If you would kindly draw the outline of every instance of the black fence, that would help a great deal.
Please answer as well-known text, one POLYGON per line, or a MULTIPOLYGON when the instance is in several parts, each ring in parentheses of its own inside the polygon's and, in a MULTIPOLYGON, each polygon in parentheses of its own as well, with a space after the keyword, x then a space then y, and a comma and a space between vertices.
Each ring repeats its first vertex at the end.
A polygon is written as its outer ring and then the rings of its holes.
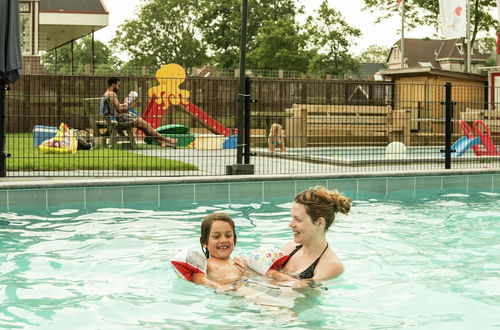
POLYGON ((230 172, 227 167, 237 163, 238 133, 248 136, 239 147, 245 154, 243 162, 251 163, 255 174, 328 173, 445 169, 447 108, 449 116, 448 148, 450 153, 448 168, 469 168, 500 167, 500 112, 492 101, 497 93, 483 82, 464 84, 454 83, 450 85, 447 104, 445 81, 437 83, 408 84, 367 81, 251 78, 249 113, 246 125, 238 130, 238 102, 239 82, 237 78, 213 78, 191 77, 186 78, 122 77, 118 94, 121 104, 132 90, 138 93, 134 108, 138 116, 163 135, 177 140, 175 148, 161 146, 157 139, 136 128, 135 122, 128 124, 100 114, 100 100, 107 87, 107 77, 77 76, 24 75, 6 92, 6 152, 11 155, 6 160, 7 176, 174 176, 225 175, 230 172), (61 127, 66 129, 65 134, 57 133, 61 127), (80 146, 74 149, 79 138, 80 146))

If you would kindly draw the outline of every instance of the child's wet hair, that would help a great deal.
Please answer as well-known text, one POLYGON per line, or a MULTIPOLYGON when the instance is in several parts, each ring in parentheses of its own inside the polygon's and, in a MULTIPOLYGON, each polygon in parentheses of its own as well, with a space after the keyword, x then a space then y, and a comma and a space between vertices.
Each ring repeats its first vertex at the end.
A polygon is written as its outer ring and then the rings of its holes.
POLYGON ((222 221, 228 223, 231 227, 233 231, 234 243, 236 245, 237 238, 235 230, 235 225, 233 220, 230 216, 225 213, 220 212, 216 212, 208 215, 203 218, 201 225, 201 229, 200 242, 202 250, 206 258, 209 258, 210 256, 208 249, 203 246, 208 244, 208 239, 210 234, 212 223, 215 221, 222 221))
POLYGON ((277 123, 273 123, 270 129, 269 133, 269 137, 281 136, 282 135, 282 131, 283 129, 281 125, 277 123))

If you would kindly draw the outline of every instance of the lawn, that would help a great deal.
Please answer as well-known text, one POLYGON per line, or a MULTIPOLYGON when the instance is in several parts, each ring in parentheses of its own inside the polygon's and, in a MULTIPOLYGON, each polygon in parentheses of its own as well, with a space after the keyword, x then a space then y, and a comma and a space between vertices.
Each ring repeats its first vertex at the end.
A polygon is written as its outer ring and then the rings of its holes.
MULTIPOLYGON (((6 152, 12 155, 7 160, 7 171, 57 171, 80 170, 150 170, 161 171, 184 170, 198 170, 196 166, 179 161, 139 154, 128 150, 100 148, 96 148, 89 150, 79 150, 74 154, 48 154, 40 153, 38 149, 33 147, 33 141, 32 134, 28 133, 20 134, 7 134, 6 141, 6 152)), ((140 149, 157 149, 162 147, 143 145, 140 149)))

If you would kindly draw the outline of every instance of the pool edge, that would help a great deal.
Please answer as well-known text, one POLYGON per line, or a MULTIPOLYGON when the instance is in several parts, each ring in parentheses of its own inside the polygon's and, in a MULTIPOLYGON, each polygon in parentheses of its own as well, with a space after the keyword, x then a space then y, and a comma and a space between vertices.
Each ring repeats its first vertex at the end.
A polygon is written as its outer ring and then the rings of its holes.
POLYGON ((70 177, 66 178, 56 177, 46 177, 33 180, 33 178, 4 178, 0 183, 0 190, 11 189, 24 189, 74 187, 117 186, 128 186, 154 184, 156 185, 160 184, 211 183, 238 182, 271 181, 288 181, 292 180, 297 181, 303 180, 328 179, 372 178, 387 177, 404 177, 464 175, 495 174, 500 174, 500 169, 461 169, 439 170, 397 171, 381 171, 374 173, 342 173, 334 174, 330 173, 306 174, 239 175, 229 176, 210 176, 188 177, 96 177, 70 177))

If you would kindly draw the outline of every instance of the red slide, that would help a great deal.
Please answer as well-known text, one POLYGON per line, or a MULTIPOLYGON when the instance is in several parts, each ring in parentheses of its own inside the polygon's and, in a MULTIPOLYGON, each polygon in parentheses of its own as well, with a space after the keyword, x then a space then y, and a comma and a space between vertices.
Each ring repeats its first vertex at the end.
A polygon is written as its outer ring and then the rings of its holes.
POLYGON ((227 137, 231 135, 231 129, 224 126, 205 112, 195 105, 189 101, 186 103, 179 103, 186 111, 188 113, 199 120, 202 125, 214 134, 223 135, 227 137))
MULTIPOLYGON (((231 129, 224 126, 205 112, 195 105, 189 101, 186 103, 180 102, 180 104, 185 111, 192 116, 197 119, 198 119, 202 126, 206 128, 214 134, 223 135, 227 137, 231 135, 231 129)), ((164 104, 156 104, 156 95, 153 95, 148 103, 147 107, 145 111, 142 116, 143 119, 151 125, 151 127, 155 129, 161 126, 163 117, 165 112, 164 108, 165 108, 164 104)))
POLYGON ((163 109, 164 104, 157 104, 156 101, 156 97, 154 94, 149 101, 146 109, 142 116, 143 119, 151 125, 151 127, 155 129, 161 126, 163 117, 165 112, 163 109))
POLYGON ((464 133, 469 139, 473 139, 474 137, 473 129, 479 138, 480 136, 481 144, 476 144, 472 146, 474 152, 476 156, 483 156, 487 155, 492 156, 496 156, 500 155, 493 141, 490 136, 490 131, 486 124, 481 120, 476 120, 473 122, 472 129, 469 125, 465 120, 460 120, 459 124, 461 128, 464 133))

